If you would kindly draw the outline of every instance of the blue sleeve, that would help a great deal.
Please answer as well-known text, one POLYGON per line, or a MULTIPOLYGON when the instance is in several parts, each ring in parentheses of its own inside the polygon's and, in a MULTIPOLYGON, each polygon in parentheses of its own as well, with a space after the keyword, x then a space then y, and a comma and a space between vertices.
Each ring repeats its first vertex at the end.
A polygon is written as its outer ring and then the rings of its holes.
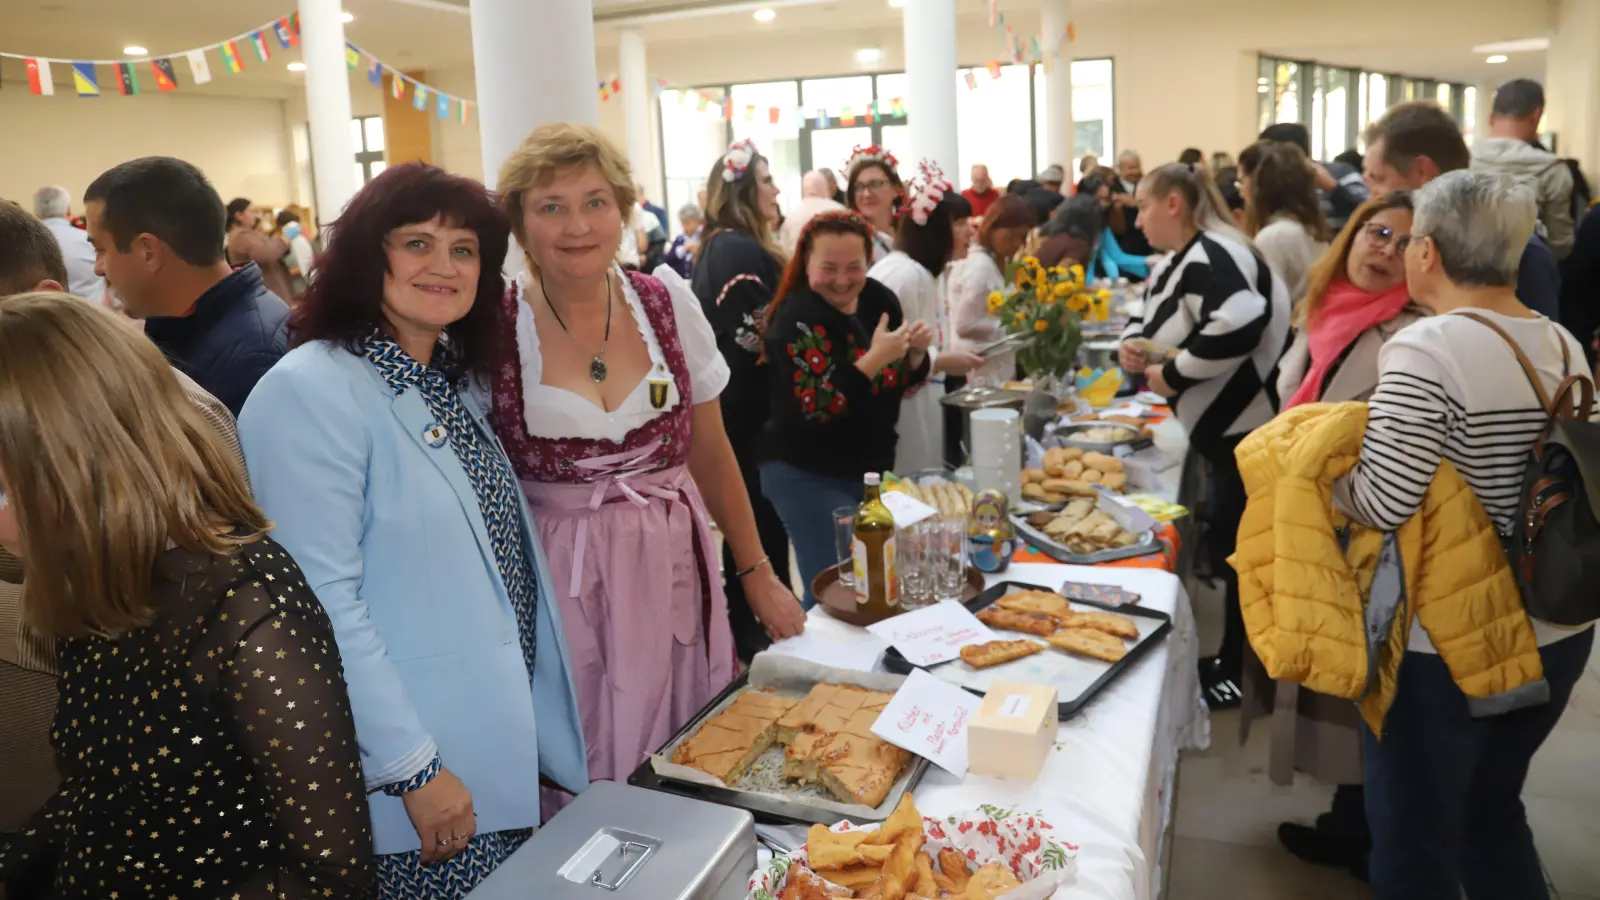
POLYGON ((295 559, 332 622, 342 659, 368 791, 412 778, 438 755, 438 748, 413 705, 374 622, 361 589, 365 564, 364 537, 371 436, 351 387, 311 367, 291 365, 276 368, 256 386, 239 418, 239 436, 258 503, 274 524, 273 536, 295 559))
POLYGON ((1516 289, 1517 296, 1527 307, 1555 321, 1560 322, 1560 275, 1558 263, 1552 249, 1536 234, 1530 240, 1521 258, 1516 289))
POLYGON ((1118 276, 1113 270, 1121 270, 1140 278, 1147 278, 1149 273, 1148 265, 1145 259, 1122 250, 1110 228, 1106 228, 1102 235, 1102 260, 1105 265, 1109 277, 1114 278, 1118 276))

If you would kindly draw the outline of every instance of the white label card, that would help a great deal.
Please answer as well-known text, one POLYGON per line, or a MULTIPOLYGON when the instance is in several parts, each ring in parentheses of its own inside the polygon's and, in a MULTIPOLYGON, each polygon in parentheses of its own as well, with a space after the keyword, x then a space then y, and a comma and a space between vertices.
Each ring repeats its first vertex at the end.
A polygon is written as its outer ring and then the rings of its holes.
POLYGON ((872 727, 873 734, 894 745, 925 758, 959 778, 964 777, 968 769, 968 725, 981 706, 982 698, 918 668, 910 674, 872 727))
POLYGON ((1028 695, 1014 694, 1006 697, 1002 702, 999 712, 1000 717, 1013 718, 1026 718, 1030 704, 1028 695))
POLYGON ((897 528, 908 528, 939 513, 936 508, 921 502, 907 494, 899 491, 883 491, 879 499, 890 512, 897 528))
POLYGON ((996 635, 961 604, 952 601, 940 602, 869 625, 867 630, 894 646, 908 662, 915 666, 924 667, 958 658, 961 647, 996 640, 996 635))
POLYGON ((1141 534, 1156 527, 1156 522, 1150 515, 1124 496, 1097 485, 1099 495, 1097 505, 1099 509, 1107 513, 1122 528, 1135 534, 1141 534))

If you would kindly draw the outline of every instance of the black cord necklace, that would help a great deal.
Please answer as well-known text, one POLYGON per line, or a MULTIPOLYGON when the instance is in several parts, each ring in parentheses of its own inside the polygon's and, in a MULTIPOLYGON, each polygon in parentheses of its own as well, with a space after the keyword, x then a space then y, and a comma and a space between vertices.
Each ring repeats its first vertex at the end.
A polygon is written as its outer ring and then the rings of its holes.
MULTIPOLYGON (((604 383, 608 374, 608 369, 603 357, 608 347, 611 328, 613 302, 611 288, 611 274, 608 270, 606 284, 607 288, 606 295, 607 307, 606 324, 602 346, 598 353, 592 353, 589 368, 590 376, 595 383, 604 383)), ((541 278, 539 284, 542 296, 564 333, 581 349, 588 352, 567 327, 545 291, 541 278)))

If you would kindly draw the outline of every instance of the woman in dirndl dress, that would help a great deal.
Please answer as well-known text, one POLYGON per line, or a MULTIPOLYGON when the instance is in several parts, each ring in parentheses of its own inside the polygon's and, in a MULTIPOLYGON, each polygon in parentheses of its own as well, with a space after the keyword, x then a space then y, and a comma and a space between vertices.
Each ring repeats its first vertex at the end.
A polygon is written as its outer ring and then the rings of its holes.
MULTIPOLYGON (((734 679, 737 668, 710 522, 720 524, 757 617, 776 638, 800 633, 805 618, 795 597, 778 579, 761 548, 748 495, 721 421, 718 399, 730 373, 696 297, 676 273, 663 266, 653 276, 621 271, 614 263, 624 211, 633 207, 634 182, 623 156, 594 128, 556 122, 536 129, 504 165, 498 182, 513 231, 527 251, 530 270, 506 292, 500 363, 493 378, 494 426, 519 476, 550 563, 572 657, 592 780, 623 780, 734 679)), ((547 810, 566 799, 550 791, 547 810)))

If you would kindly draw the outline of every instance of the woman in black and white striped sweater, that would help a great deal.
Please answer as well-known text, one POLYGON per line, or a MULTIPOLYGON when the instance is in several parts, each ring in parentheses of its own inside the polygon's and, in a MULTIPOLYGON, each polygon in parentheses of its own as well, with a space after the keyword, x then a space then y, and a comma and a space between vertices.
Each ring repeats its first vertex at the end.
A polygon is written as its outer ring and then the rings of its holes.
POLYGON ((1133 318, 1124 334, 1119 359, 1126 372, 1145 372, 1151 389, 1171 399, 1174 412, 1187 431, 1191 445, 1211 464, 1213 483, 1209 538, 1217 572, 1225 584, 1226 632, 1217 658, 1202 661, 1202 680, 1208 702, 1214 709, 1238 705, 1245 636, 1239 608, 1237 576, 1224 560, 1232 554, 1246 499, 1233 450, 1248 432, 1270 420, 1277 413, 1276 367, 1289 341, 1291 304, 1286 287, 1232 222, 1224 202, 1203 166, 1174 163, 1157 168, 1140 182, 1137 190, 1138 224, 1156 249, 1170 252, 1147 279, 1143 316, 1133 318), (1146 368, 1145 342, 1169 353, 1160 368, 1146 368))
MULTIPOLYGON (((1359 463, 1335 488, 1335 505, 1370 526, 1393 531, 1415 514, 1443 459, 1454 464, 1501 533, 1508 531, 1518 506, 1525 464, 1548 418, 1506 339, 1520 347, 1550 394, 1567 375, 1588 373, 1582 347, 1563 327, 1528 309, 1515 295, 1519 261, 1535 226, 1536 204, 1530 188, 1480 172, 1461 170, 1441 176, 1416 193, 1413 232, 1404 258, 1411 296, 1436 314, 1407 326, 1384 344, 1359 463)), ((1364 734, 1365 799, 1373 846, 1368 869, 1375 900, 1427 900, 1467 896, 1544 900, 1548 894, 1520 796, 1531 758, 1560 718, 1591 653, 1593 627, 1566 628, 1534 619, 1549 701, 1490 717, 1472 718, 1467 701, 1420 624, 1413 624, 1381 742, 1367 729, 1364 734)), ((1486 638, 1470 633, 1452 638, 1457 644, 1486 638)))

